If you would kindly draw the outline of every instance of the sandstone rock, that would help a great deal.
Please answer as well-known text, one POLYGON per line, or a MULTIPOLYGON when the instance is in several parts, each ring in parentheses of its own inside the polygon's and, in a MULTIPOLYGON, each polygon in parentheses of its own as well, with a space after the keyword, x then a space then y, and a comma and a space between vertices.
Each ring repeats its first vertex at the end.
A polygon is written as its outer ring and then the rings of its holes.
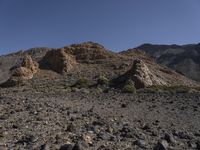
POLYGON ((33 78, 33 73, 30 69, 23 67, 19 67, 21 68, 17 68, 13 71, 11 79, 12 78, 19 78, 23 80, 28 80, 32 78, 33 78))
POLYGON ((135 88, 140 89, 138 88, 143 88, 155 85, 166 85, 165 81, 157 77, 150 71, 148 67, 142 60, 138 59, 134 60, 132 68, 125 73, 125 74, 120 77, 122 79, 119 79, 125 83, 127 83, 127 81, 135 86, 135 88))
POLYGON ((3 87, 7 87, 14 86, 18 85, 24 81, 32 79, 35 73, 37 73, 38 69, 38 63, 33 61, 31 57, 27 55, 23 58, 23 59, 21 63, 18 67, 16 67, 11 70, 11 76, 7 81, 0 85, 3 87))
POLYGON ((21 67, 24 67, 30 70, 31 70, 31 71, 34 75, 37 71, 39 66, 38 63, 32 60, 31 56, 27 55, 23 58, 22 64, 21 62, 21 67))
POLYGON ((68 53, 65 52, 65 49, 58 49, 56 50, 52 50, 48 52, 46 52, 48 53, 44 56, 43 61, 45 64, 47 66, 54 71, 60 73, 66 73, 68 72, 76 65, 76 61, 74 57, 68 53))
POLYGON ((75 56, 76 58, 76 60, 80 61, 89 62, 94 60, 94 61, 96 60, 108 58, 113 56, 113 53, 107 50, 101 45, 97 43, 89 42, 83 42, 85 43, 78 44, 74 44, 68 47, 65 47, 65 50, 66 52, 71 54, 75 56))

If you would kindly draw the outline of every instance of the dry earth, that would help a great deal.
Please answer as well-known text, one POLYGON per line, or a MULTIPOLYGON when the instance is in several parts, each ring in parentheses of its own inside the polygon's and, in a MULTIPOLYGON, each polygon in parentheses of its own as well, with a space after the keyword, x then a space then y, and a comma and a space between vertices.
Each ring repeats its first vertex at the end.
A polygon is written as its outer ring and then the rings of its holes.
POLYGON ((42 86, 45 84, 35 87, 31 85, 26 85, 19 88, 0 89, 0 140, 1 150, 4 146, 10 149, 26 149, 45 150, 50 149, 54 150, 58 149, 69 150, 73 148, 73 150, 79 149, 84 150, 117 150, 150 149, 171 149, 175 150, 192 149, 200 149, 200 94, 194 94, 184 93, 180 94, 160 93, 150 93, 141 91, 136 94, 130 94, 122 93, 116 90, 110 90, 106 93, 100 91, 96 88, 85 89, 85 88, 74 91, 67 87, 63 86, 63 82, 57 80, 57 83, 48 81, 50 86, 42 86))

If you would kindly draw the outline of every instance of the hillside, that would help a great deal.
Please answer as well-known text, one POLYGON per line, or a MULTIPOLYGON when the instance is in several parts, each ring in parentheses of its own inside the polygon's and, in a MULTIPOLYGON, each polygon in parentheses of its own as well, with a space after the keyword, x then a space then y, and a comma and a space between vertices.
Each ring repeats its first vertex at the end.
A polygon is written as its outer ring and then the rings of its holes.
POLYGON ((119 53, 115 53, 106 49, 101 45, 97 43, 89 42, 85 42, 87 43, 75 44, 58 49, 42 48, 38 48, 32 49, 22 52, 15 53, 0 57, 1 71, 0 83, 4 82, 10 78, 12 73, 12 68, 19 66, 25 56, 28 55, 37 63, 39 64, 39 70, 34 76, 34 78, 42 79, 42 77, 50 78, 55 75, 59 76, 65 74, 67 75, 61 77, 69 80, 72 78, 77 79, 81 77, 85 77, 92 81, 99 76, 103 75, 110 80, 114 79, 126 73, 130 69, 132 65, 134 60, 138 59, 143 61, 150 71, 152 78, 162 80, 161 83, 168 86, 182 85, 189 86, 196 86, 197 83, 185 77, 166 67, 161 66, 156 63, 153 59, 144 53, 136 50, 132 54, 130 50, 119 53))
POLYGON ((200 149, 200 133, 199 129, 200 123, 200 101, 199 83, 188 78, 164 66, 160 65, 151 57, 146 53, 138 49, 132 49, 117 53, 110 51, 100 44, 91 42, 84 42, 86 43, 75 44, 56 49, 46 48, 36 48, 7 55, 0 56, 0 121, 0 150, 99 150, 127 150, 150 149, 158 150, 177 149, 200 149))
POLYGON ((200 55, 200 44, 195 44, 185 45, 179 46, 181 45, 159 45, 145 44, 138 47, 136 48, 142 50, 154 57, 159 64, 165 65, 170 68, 194 80, 199 81, 200 81, 200 59, 199 61, 200 55))

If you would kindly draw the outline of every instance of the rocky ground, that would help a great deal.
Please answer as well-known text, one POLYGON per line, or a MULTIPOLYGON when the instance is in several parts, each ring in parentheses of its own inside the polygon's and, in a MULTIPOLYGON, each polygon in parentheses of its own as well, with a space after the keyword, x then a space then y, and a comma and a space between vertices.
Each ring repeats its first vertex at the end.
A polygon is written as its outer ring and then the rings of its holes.
POLYGON ((168 68, 157 64, 153 59, 143 52, 136 50, 130 50, 119 53, 112 52, 97 43, 89 42, 79 44, 75 44, 59 49, 34 49, 0 57, 0 150, 135 150, 142 149, 169 150, 200 149, 200 90, 199 83, 187 78, 168 68))
POLYGON ((108 150, 127 150, 150 149, 161 150, 170 149, 168 150, 200 149, 200 94, 194 94, 184 93, 180 94, 158 93, 151 93, 139 92, 136 94, 130 94, 122 93, 116 90, 111 90, 106 93, 94 88, 88 89, 79 89, 71 91, 71 89, 62 86, 43 88, 38 86, 36 88, 25 86, 20 88, 16 87, 4 89, 0 87, 0 149, 3 150, 9 149, 47 150, 108 150))

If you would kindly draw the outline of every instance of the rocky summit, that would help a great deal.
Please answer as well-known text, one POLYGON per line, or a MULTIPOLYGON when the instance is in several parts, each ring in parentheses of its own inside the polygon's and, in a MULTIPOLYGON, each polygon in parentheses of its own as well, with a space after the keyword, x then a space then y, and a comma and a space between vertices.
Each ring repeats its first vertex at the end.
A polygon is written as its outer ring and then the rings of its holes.
POLYGON ((0 56, 0 149, 5 150, 19 149, 36 150, 131 150, 146 149, 165 150, 200 149, 200 93, 199 82, 191 79, 179 73, 168 66, 158 64, 157 60, 139 48, 131 49, 117 53, 107 49, 103 46, 97 43, 91 42, 85 42, 78 44, 74 44, 57 49, 53 48, 33 48, 26 51, 21 51, 12 54, 0 56))

